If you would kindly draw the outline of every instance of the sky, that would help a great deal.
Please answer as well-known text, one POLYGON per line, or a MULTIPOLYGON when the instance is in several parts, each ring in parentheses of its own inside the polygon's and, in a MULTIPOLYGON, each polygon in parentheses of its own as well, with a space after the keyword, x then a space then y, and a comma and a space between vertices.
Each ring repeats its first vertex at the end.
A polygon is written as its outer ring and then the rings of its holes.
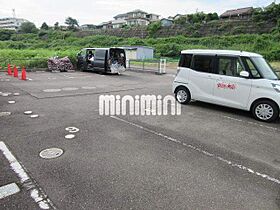
MULTIPOLYGON (((39 27, 44 21, 49 25, 54 25, 55 22, 59 22, 63 26, 66 18, 67 17, 72 17, 78 20, 80 25, 85 24, 99 24, 106 21, 112 20, 115 15, 128 12, 136 9, 140 9, 150 13, 160 14, 162 18, 170 16, 174 16, 177 14, 186 14, 193 13, 197 11, 210 12, 216 12, 220 14, 226 10, 251 6, 258 7, 263 7, 268 5, 275 0, 159 0, 155 1, 151 0, 90 0, 86 1, 82 0, 0 0, 0 18, 12 16, 12 9, 15 9, 17 18, 23 18, 35 23, 39 27)), ((275 3, 280 3, 280 0, 276 0, 275 3)))

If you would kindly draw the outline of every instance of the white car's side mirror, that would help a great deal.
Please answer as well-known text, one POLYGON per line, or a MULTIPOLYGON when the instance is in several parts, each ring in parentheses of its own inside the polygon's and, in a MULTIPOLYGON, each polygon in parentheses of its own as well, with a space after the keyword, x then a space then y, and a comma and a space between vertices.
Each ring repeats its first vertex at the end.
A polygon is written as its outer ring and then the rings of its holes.
POLYGON ((247 71, 241 71, 240 74, 241 77, 245 78, 249 78, 250 75, 249 74, 247 71))

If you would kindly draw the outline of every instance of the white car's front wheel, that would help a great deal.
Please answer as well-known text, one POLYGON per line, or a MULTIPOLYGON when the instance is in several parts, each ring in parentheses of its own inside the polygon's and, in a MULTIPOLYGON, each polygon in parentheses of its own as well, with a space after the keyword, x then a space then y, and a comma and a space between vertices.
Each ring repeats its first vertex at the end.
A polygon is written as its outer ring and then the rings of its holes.
POLYGON ((183 87, 178 87, 180 88, 176 89, 175 94, 176 99, 179 103, 184 104, 188 104, 191 100, 191 96, 190 92, 187 88, 183 87))
POLYGON ((267 122, 272 122, 277 120, 279 116, 279 108, 275 102, 267 100, 263 100, 255 103, 252 108, 252 113, 255 118, 260 121, 267 122))

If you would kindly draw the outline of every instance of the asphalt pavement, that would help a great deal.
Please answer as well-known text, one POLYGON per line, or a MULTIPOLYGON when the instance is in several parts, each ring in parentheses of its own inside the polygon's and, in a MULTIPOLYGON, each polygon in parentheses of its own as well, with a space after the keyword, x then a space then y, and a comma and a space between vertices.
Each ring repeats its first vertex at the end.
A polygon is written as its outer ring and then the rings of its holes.
POLYGON ((22 81, 0 73, 0 166, 0 207, 5 210, 62 209, 68 210, 93 209, 271 209, 280 209, 280 122, 269 124, 256 121, 246 112, 199 102, 194 102, 187 106, 182 106, 182 113, 178 116, 100 116, 99 111, 99 96, 103 94, 126 96, 147 95, 172 95, 171 88, 174 75, 170 73, 163 75, 128 71, 120 75, 104 75, 87 72, 59 73, 41 72, 28 73, 28 81, 22 81), (62 149, 63 155, 56 152, 48 154, 60 156, 53 159, 43 159, 41 151, 52 148, 62 149), (25 114, 26 111, 32 111, 32 114, 25 114))

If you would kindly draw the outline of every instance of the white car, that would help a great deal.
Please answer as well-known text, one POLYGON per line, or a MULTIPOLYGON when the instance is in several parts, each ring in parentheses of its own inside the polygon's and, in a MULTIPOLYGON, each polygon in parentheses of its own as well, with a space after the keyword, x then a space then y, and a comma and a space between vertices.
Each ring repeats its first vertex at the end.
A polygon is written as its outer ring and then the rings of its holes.
POLYGON ((182 104, 187 104, 192 100, 196 100, 234 108, 250 111, 256 119, 261 121, 270 122, 277 120, 279 116, 280 98, 280 82, 279 77, 261 55, 253 53, 238 51, 210 50, 187 50, 181 52, 181 56, 177 75, 173 83, 173 91, 176 96, 176 100, 182 104))

